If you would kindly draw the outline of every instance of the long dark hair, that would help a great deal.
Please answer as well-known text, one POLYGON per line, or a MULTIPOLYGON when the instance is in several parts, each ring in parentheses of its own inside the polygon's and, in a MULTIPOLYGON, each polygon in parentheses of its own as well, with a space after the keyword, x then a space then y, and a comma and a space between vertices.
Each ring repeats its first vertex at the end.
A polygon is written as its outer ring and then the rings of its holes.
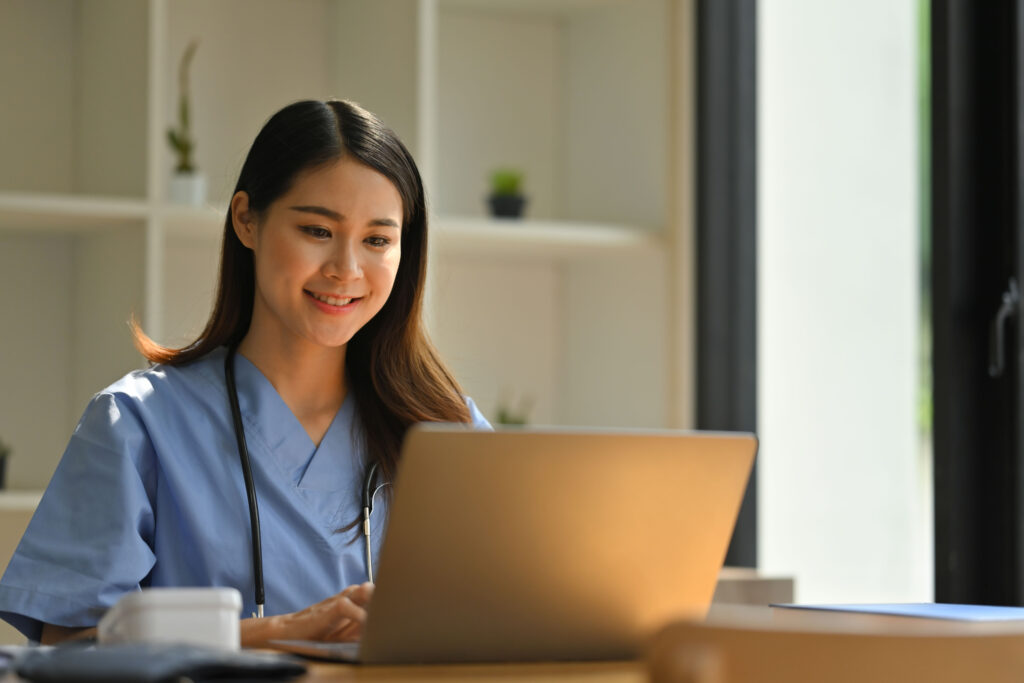
MULTIPOLYGON (((379 463, 379 481, 393 481, 403 437, 412 424, 425 421, 468 422, 472 419, 458 385, 427 338, 421 320, 427 253, 427 221, 422 180, 412 157, 399 138, 374 115, 351 101, 297 101, 274 114, 261 129, 248 153, 234 191, 247 192, 251 209, 259 215, 288 190, 299 174, 349 155, 385 176, 394 184, 402 199, 404 213, 401 231, 401 257, 393 289, 382 310, 355 334, 346 347, 347 384, 357 404, 356 437, 362 440, 368 463, 379 463)), ((132 325, 136 346, 150 362, 182 366, 222 346, 236 346, 247 333, 252 317, 255 288, 253 253, 236 236, 229 208, 225 222, 217 296, 205 329, 193 343, 178 349, 158 345, 136 325, 132 325)))

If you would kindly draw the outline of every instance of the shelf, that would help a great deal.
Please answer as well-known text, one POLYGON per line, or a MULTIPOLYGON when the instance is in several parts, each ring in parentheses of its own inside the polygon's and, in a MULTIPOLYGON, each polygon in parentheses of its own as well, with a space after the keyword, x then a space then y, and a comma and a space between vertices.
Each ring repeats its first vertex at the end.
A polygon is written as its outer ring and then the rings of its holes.
POLYGON ((226 209, 218 209, 211 206, 196 207, 188 206, 162 205, 157 209, 156 214, 169 236, 218 241, 222 238, 226 209))
POLYGON ((5 490, 0 492, 0 511, 16 510, 33 511, 38 505, 44 492, 40 491, 5 490))
POLYGON ((129 225, 140 225, 152 217, 159 218, 171 235, 196 238, 221 239, 224 213, 212 207, 199 207, 160 205, 153 209, 147 202, 140 200, 38 193, 0 192, 0 232, 13 231, 40 232, 85 232, 129 225))
POLYGON ((442 0, 441 7, 445 9, 450 9, 528 15, 538 15, 565 16, 573 13, 598 10, 610 6, 628 6, 628 0, 442 0))
POLYGON ((82 232, 140 223, 147 218, 148 208, 145 201, 139 200, 56 194, 0 192, 0 231, 17 231, 82 232))
POLYGON ((505 256, 571 259, 603 254, 639 253, 658 250, 663 243, 659 235, 643 228, 568 221, 554 221, 460 217, 442 216, 431 219, 431 238, 433 246, 443 254, 488 254, 505 256))

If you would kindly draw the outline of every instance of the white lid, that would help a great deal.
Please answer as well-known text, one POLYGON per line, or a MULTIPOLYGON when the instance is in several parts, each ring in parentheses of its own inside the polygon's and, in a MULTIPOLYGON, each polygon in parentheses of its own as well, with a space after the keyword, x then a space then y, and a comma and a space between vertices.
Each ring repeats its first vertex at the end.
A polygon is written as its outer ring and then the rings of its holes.
POLYGON ((134 609, 142 607, 228 609, 240 613, 242 606, 241 595, 237 589, 224 587, 188 588, 164 588, 147 588, 123 596, 117 603, 120 608, 134 609))

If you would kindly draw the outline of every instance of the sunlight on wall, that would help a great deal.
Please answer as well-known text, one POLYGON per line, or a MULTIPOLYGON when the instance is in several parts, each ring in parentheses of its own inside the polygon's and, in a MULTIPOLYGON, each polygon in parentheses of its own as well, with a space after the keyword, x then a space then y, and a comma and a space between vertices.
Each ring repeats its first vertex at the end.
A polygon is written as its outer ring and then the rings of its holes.
POLYGON ((759 5, 759 430, 762 440, 759 489, 760 565, 765 572, 794 574, 800 601, 926 601, 932 599, 930 463, 920 456, 916 412, 919 290, 918 249, 917 24, 914 0, 868 0, 852 3, 835 0, 767 0, 759 5))

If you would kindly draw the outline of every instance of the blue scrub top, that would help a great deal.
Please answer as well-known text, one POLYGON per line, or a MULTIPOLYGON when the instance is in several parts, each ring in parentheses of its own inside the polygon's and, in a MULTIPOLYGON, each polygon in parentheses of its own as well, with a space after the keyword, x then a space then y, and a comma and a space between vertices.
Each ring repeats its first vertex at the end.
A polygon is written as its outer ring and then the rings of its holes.
MULTIPOLYGON (((91 627, 126 592, 161 586, 228 586, 241 591, 245 617, 255 611, 249 512, 224 379, 224 348, 182 367, 160 366, 131 373, 92 398, 73 435, 60 463, 0 583, 0 616, 29 638, 38 641, 43 622, 70 627, 91 627)), ((363 537, 356 530, 337 532, 360 516, 364 454, 353 438, 354 398, 346 398, 318 448, 266 377, 242 355, 235 355, 236 382, 259 503, 267 615, 297 611, 367 579, 363 537)), ((377 489, 371 533, 375 566, 386 525, 385 494, 377 489)), ((468 398, 474 426, 488 428, 488 422, 468 398)))

